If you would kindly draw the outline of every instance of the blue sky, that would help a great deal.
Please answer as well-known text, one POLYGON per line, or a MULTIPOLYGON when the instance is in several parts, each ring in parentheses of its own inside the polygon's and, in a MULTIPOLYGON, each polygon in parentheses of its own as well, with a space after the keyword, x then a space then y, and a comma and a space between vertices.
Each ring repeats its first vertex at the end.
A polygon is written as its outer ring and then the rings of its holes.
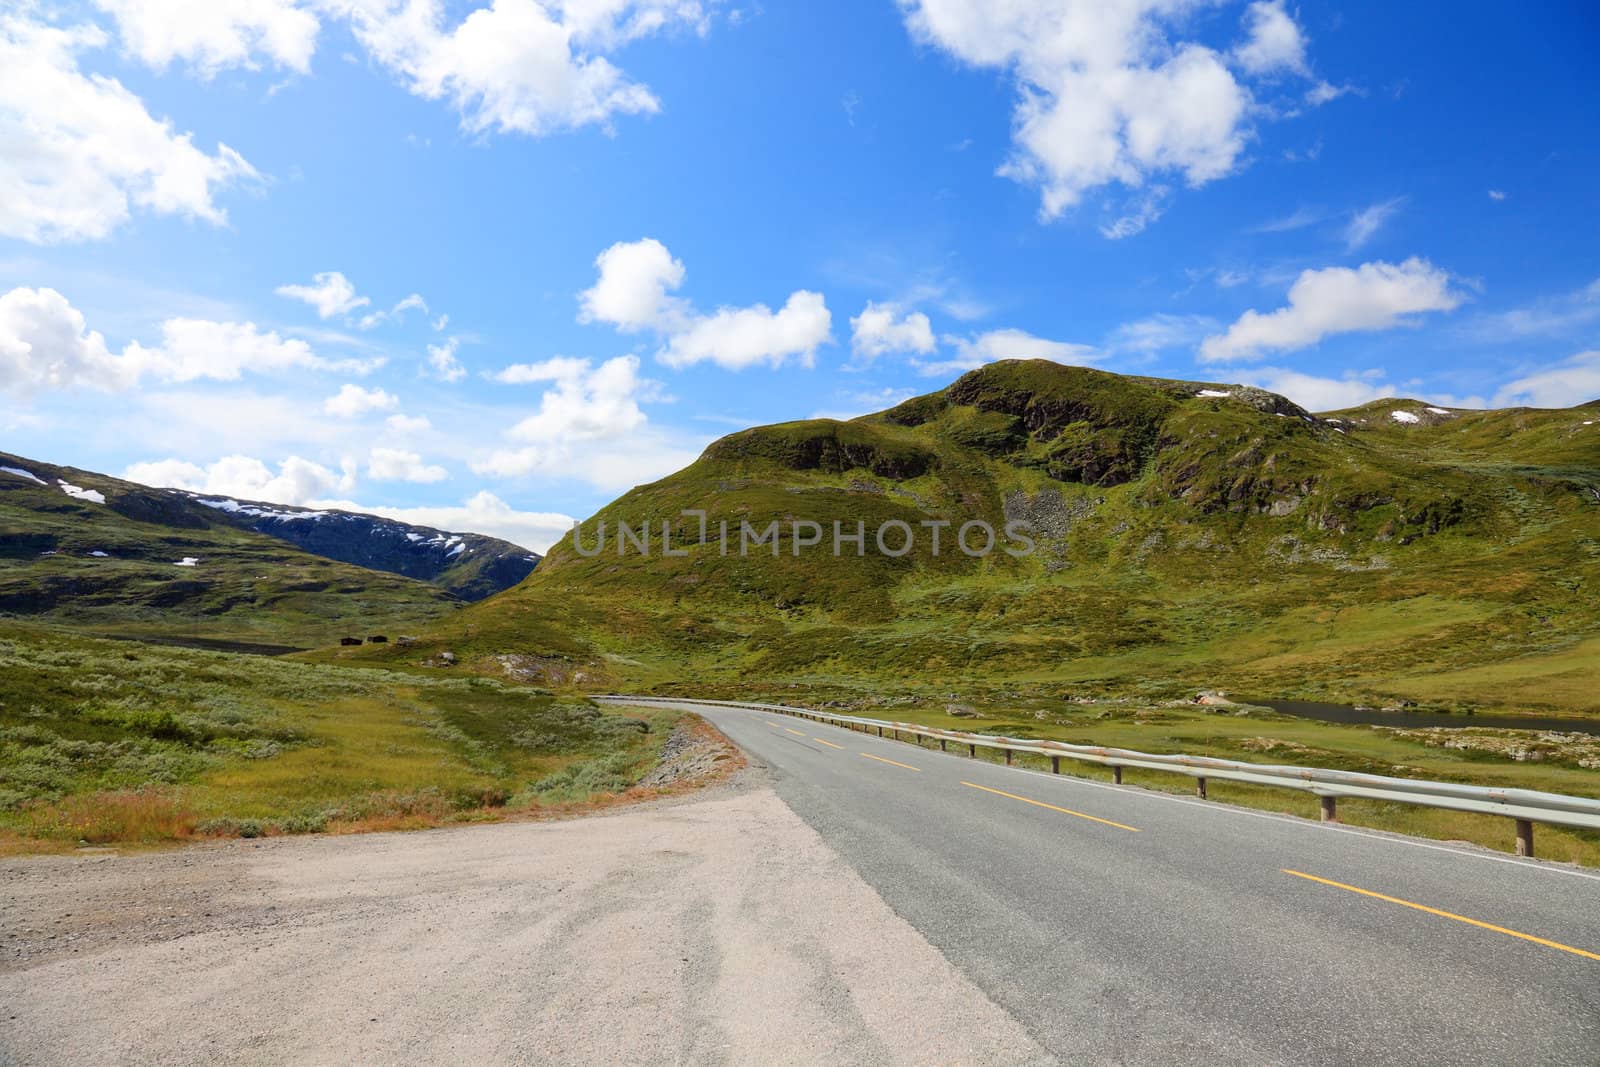
POLYGON ((1587 5, 1456 5, 1213 3, 1194 0, 866 0, 798 3, 697 0, 104 0, 81 4, 10 1, 0 18, 0 448, 29 456, 219 494, 363 509, 510 537, 537 549, 619 492, 686 464, 714 437, 747 424, 875 411, 996 357, 1035 356, 1135 373, 1264 385, 1320 411, 1394 394, 1450 405, 1569 405, 1600 396, 1600 144, 1594 136, 1600 20, 1587 5))

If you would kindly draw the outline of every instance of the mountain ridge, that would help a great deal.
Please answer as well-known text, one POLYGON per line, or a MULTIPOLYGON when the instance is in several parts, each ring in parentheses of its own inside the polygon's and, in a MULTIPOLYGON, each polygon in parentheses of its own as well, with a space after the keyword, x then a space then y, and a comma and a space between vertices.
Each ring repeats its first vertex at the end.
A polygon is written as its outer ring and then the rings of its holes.
POLYGON ((579 527, 587 546, 602 523, 668 528, 684 556, 578 553, 569 533, 526 581, 426 633, 418 657, 448 647, 495 670, 496 656, 549 655, 584 661, 596 684, 671 685, 674 680, 845 689, 896 684, 965 688, 975 684, 1177 694, 1208 686, 1266 695, 1353 700, 1425 699, 1439 706, 1500 706, 1517 702, 1568 713, 1600 711, 1600 674, 1578 651, 1600 645, 1600 609, 1584 591, 1600 585, 1600 433, 1574 409, 1443 410, 1435 421, 1393 419, 1422 401, 1383 400, 1366 413, 1313 414, 1272 393, 1229 385, 1131 377, 1039 361, 1004 361, 967 373, 943 389, 853 421, 810 420, 746 429, 713 442, 693 465, 611 502, 579 527), (718 521, 908 524, 1031 521, 1041 529, 1038 551, 1025 558, 930 553, 924 543, 906 555, 726 554, 700 543, 692 509, 718 521))

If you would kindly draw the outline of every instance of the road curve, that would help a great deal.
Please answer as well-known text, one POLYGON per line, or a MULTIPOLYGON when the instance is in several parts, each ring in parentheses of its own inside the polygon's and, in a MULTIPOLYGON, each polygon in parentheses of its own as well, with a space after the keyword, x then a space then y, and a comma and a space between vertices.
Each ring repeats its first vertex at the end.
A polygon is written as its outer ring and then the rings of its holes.
MULTIPOLYGON (((685 702, 773 772, 778 794, 901 915, 1047 1049, 1067 1062, 1314 1064, 1594 1064, 1600 1061, 1600 874, 1104 783, 1015 769, 776 714, 685 702)), ((929 1027, 960 1028, 962 1019, 928 1019, 929 1027)))

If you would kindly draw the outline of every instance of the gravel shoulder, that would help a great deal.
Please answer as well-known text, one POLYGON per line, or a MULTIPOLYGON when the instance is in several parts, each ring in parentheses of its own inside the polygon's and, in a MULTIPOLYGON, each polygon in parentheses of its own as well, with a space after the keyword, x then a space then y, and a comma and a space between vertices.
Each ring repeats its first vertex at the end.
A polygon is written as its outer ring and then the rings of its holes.
POLYGON ((154 854, 41 857, 0 861, 0 1062, 17 1064, 514 1062, 565 1064, 793 1063, 876 1064, 1051 1062, 1020 1025, 967 980, 751 772, 692 796, 569 821, 501 824, 412 833, 239 841, 154 854))

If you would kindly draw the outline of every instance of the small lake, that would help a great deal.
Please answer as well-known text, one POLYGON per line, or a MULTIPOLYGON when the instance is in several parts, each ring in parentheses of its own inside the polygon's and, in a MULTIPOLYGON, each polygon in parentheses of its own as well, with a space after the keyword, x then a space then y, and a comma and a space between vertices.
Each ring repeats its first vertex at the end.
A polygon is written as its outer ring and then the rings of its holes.
POLYGON ((1242 702, 1268 707, 1283 714, 1326 722, 1411 728, 1465 728, 1470 727, 1571 732, 1579 732, 1600 735, 1600 720, 1473 714, 1458 714, 1418 711, 1390 711, 1362 709, 1345 705, 1307 701, 1250 699, 1242 702))

